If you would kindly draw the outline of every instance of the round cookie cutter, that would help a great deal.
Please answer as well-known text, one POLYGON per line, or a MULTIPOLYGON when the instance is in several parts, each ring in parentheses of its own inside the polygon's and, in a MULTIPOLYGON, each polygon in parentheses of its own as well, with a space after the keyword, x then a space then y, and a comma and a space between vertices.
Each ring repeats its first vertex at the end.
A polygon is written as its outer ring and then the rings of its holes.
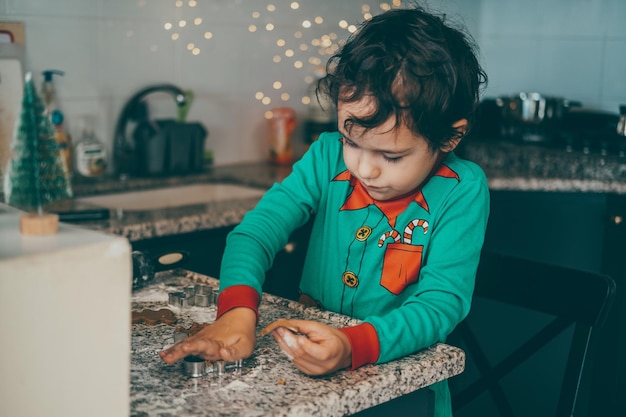
POLYGON ((203 376, 206 372, 206 361, 198 356, 189 355, 183 359, 183 370, 185 374, 191 377, 198 377, 203 376))

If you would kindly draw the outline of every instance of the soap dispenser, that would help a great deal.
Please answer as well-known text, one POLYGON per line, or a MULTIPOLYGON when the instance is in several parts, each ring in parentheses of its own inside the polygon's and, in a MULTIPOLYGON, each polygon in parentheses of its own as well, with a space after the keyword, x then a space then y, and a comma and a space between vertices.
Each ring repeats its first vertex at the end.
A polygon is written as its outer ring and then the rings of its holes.
POLYGON ((53 81, 53 76, 56 75, 63 76, 65 73, 59 70, 45 70, 42 72, 43 78, 44 77, 42 85, 42 96, 45 106, 47 114, 51 117, 54 111, 61 111, 58 101, 58 99, 53 81))
POLYGON ((71 138, 64 128, 64 115, 60 107, 53 80, 54 75, 64 76, 65 72, 58 70, 46 70, 42 72, 44 78, 42 85, 42 96, 44 103, 46 112, 55 129, 55 139, 59 147, 60 153, 62 157, 68 177, 71 177, 72 170, 71 155, 71 138))
POLYGON ((70 179, 73 171, 72 156, 72 144, 70 135, 65 131, 63 123, 64 119, 63 113, 59 111, 55 111, 51 116, 52 123, 54 126, 54 134, 55 140, 59 148, 60 155, 65 167, 68 179, 70 179))

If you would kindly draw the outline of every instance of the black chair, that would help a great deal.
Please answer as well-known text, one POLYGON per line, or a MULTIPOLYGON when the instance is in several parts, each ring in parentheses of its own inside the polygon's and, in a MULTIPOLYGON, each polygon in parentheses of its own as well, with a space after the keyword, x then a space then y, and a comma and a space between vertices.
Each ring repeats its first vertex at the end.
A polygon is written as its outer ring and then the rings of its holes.
POLYGON ((466 372, 449 380, 455 417, 527 417, 556 417, 593 415, 593 410, 588 410, 589 376, 593 358, 596 330, 601 324, 615 293, 615 282, 606 275, 541 263, 483 251, 477 273, 475 294, 471 312, 448 338, 448 343, 463 348, 466 353, 466 372))

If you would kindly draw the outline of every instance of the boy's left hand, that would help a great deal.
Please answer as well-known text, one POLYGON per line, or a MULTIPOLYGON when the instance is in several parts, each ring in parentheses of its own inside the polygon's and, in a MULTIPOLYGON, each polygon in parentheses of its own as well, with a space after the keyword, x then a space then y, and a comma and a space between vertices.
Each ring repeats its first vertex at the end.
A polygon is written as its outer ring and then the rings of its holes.
POLYGON ((273 336, 283 351, 293 362, 295 366, 308 375, 324 375, 351 366, 351 346, 347 336, 336 328, 315 321, 299 320, 288 320, 298 327, 300 334, 295 334, 282 326, 273 331, 273 336))

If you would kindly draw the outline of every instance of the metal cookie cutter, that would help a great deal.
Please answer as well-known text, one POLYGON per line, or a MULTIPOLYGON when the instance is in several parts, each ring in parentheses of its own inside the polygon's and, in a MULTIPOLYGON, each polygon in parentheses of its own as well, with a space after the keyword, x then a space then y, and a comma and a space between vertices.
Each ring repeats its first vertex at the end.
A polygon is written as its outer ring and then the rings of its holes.
POLYGON ((184 288, 185 297, 190 298, 188 297, 193 297, 196 293, 195 288, 194 286, 189 286, 184 288))
POLYGON ((183 292, 172 292, 168 293, 168 304, 175 307, 182 307, 183 303, 183 301, 185 298, 185 293, 183 292))
POLYGON ((196 284, 194 287, 194 292, 196 295, 201 294, 210 294, 211 292, 211 288, 209 285, 205 284, 196 284))
POLYGON ((223 361, 225 360, 220 360, 213 362, 212 367, 207 367, 207 372, 212 372, 218 375, 224 375, 228 371, 235 371, 240 370, 243 366, 243 360, 239 358, 239 360, 231 362, 223 361))
POLYGON ((211 374, 215 376, 222 376, 229 372, 240 372, 243 367, 243 360, 241 359, 232 362, 228 362, 223 360, 219 360, 212 362, 207 361, 197 356, 191 355, 183 358, 183 371, 185 375, 192 377, 199 377, 207 374, 211 374))
POLYGON ((175 291, 177 292, 172 292, 168 293, 168 304, 175 307, 184 308, 189 307, 188 299, 185 295, 185 292, 181 291, 175 291))
POLYGON ((204 284, 197 284, 193 286, 184 287, 183 291, 176 291, 168 293, 168 304, 175 307, 184 308, 196 306, 201 307, 209 307, 216 304, 218 290, 211 287, 211 286, 204 284))
POLYGON ((183 291, 179 291, 173 292, 168 293, 168 304, 177 307, 181 308, 185 308, 194 306, 195 302, 195 296, 189 296, 185 295, 189 292, 183 291))
POLYGON ((210 296, 207 294, 197 294, 194 296, 194 300, 195 306, 202 307, 207 307, 211 305, 210 300, 210 296))
POLYGON ((183 370, 185 374, 191 377, 198 377, 203 376, 206 372, 206 361, 198 356, 188 356, 183 359, 183 370))
POLYGON ((216 304, 217 298, 217 294, 218 290, 211 287, 211 286, 204 284, 195 284, 195 298, 196 306, 203 306, 208 307, 216 304))

